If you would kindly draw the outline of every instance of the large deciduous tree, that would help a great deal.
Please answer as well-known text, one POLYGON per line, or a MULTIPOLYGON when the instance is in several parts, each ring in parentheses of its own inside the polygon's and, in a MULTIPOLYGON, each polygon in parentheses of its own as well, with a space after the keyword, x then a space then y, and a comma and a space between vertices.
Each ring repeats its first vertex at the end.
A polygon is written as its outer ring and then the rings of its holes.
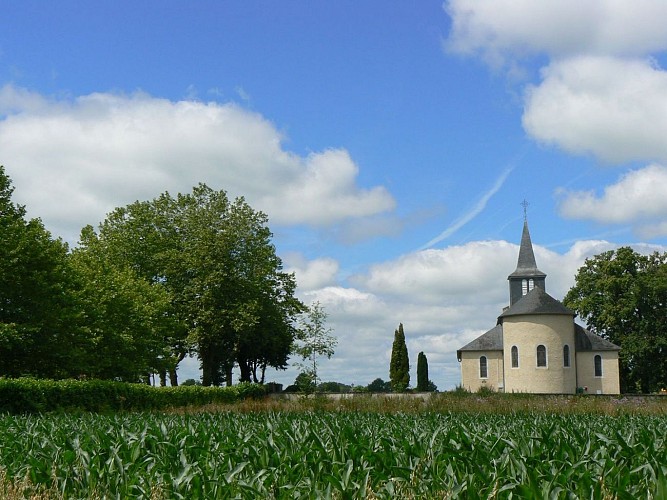
POLYGON ((407 390, 410 380, 409 367, 409 357, 402 323, 400 323, 398 329, 395 330, 395 334, 392 349, 390 365, 390 380, 393 392, 403 392, 407 390))
POLYGON ((578 270, 575 285, 567 294, 564 300, 565 305, 573 309, 586 324, 589 329, 621 347, 619 355, 620 361, 621 388, 623 392, 631 391, 652 392, 667 386, 667 253, 643 256, 627 246, 613 251, 609 251, 586 260, 584 265, 578 270))
POLYGON ((81 369, 81 374, 91 378, 111 379, 135 382, 146 379, 147 374, 161 371, 164 358, 170 354, 165 339, 174 327, 169 315, 169 295, 160 287, 152 286, 150 282, 140 277, 134 270, 127 266, 111 265, 102 258, 98 249, 99 241, 94 236, 90 227, 81 234, 81 247, 72 253, 71 263, 79 278, 80 285, 77 291, 78 302, 82 312, 82 328, 85 333, 86 360, 81 369))
POLYGON ((0 375, 15 377, 25 375, 55 378, 70 377, 78 371, 81 358, 73 293, 74 281, 67 259, 67 245, 60 240, 54 240, 38 218, 27 220, 25 207, 12 203, 11 198, 13 191, 10 178, 5 174, 4 168, 0 167, 0 375))
POLYGON ((97 240, 94 246, 112 263, 122 269, 131 269, 140 277, 167 294, 169 305, 166 314, 171 320, 171 331, 162 330, 169 354, 162 359, 163 370, 168 370, 174 386, 177 366, 188 352, 195 352, 201 363, 204 385, 231 384, 232 370, 235 364, 240 367, 241 381, 262 381, 265 367, 286 368, 294 334, 293 320, 303 306, 293 295, 296 287, 294 276, 282 271, 282 263, 275 252, 265 214, 254 211, 241 197, 230 203, 225 191, 215 191, 201 183, 188 194, 180 194, 175 198, 166 193, 151 201, 137 202, 112 212, 102 224, 97 235, 89 228, 89 239, 97 240))

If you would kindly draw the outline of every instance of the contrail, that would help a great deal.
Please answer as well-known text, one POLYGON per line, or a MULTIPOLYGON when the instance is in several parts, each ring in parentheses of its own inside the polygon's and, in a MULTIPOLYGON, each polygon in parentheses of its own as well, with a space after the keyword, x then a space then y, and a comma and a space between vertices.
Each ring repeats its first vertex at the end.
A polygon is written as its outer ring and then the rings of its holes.
POLYGON ((489 191, 486 192, 472 208, 472 209, 456 220, 446 229, 439 235, 424 245, 418 250, 424 250, 429 248, 452 235, 462 227, 473 219, 483 211, 491 197, 500 189, 509 175, 515 167, 511 166, 504 171, 496 181, 489 191))

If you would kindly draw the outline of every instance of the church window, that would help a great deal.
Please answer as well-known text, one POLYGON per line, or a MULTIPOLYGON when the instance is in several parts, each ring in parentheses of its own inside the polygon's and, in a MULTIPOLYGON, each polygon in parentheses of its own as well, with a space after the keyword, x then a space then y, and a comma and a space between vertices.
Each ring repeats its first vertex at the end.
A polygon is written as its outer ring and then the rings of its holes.
POLYGON ((570 350, 569 345, 565 344, 563 347, 563 366, 566 367, 570 367, 570 350))
POLYGON ((602 377, 602 359, 600 355, 595 355, 594 360, 594 376, 597 377, 602 377))
POLYGON ((537 367, 545 367, 547 366, 547 362, 546 347, 543 345, 538 345, 537 348, 536 352, 537 356, 537 367))
POLYGON ((485 356, 481 356, 479 362, 480 378, 488 378, 488 374, 487 357, 485 356))
POLYGON ((514 368, 518 368, 519 364, 518 347, 516 346, 512 346, 511 351, 511 367, 514 368))
POLYGON ((528 281, 525 279, 523 279, 522 282, 522 295, 526 295, 528 291, 528 281))
POLYGON ((534 281, 531 277, 528 282, 528 291, 529 291, 533 290, 534 286, 534 281))

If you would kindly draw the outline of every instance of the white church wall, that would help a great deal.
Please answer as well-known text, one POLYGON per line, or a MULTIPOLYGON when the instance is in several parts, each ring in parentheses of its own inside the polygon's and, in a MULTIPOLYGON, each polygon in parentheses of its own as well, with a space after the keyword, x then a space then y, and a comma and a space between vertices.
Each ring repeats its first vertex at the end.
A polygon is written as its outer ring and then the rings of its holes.
POLYGON ((510 316, 503 319, 503 331, 505 378, 505 392, 550 393, 555 394, 576 393, 576 371, 574 353, 574 324, 572 316, 561 315, 535 314, 537 315, 510 316), (537 348, 542 344, 546 349, 546 366, 537 366, 537 348), (519 353, 519 366, 512 369, 511 346, 517 346, 519 353), (570 345, 570 367, 564 367, 563 348, 565 344, 570 345))

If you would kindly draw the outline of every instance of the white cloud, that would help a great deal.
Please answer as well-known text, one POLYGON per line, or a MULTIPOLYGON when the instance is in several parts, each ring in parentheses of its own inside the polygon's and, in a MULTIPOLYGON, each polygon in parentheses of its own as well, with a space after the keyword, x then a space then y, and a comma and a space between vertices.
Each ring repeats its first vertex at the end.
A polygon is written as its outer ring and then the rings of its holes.
POLYGON ((510 60, 536 54, 544 54, 558 58, 581 54, 623 56, 636 56, 662 50, 667 47, 667 29, 663 20, 667 18, 667 3, 653 0, 640 0, 629 2, 622 0, 544 0, 496 0, 488 2, 472 0, 449 0, 443 6, 452 19, 452 29, 445 46, 448 50, 467 55, 478 55, 494 67, 511 66, 510 60))
POLYGON ((544 79, 538 86, 529 87, 526 95, 523 125, 527 132, 539 141, 556 145, 569 152, 580 154, 591 153, 607 162, 619 163, 636 160, 648 161, 655 160, 667 161, 667 90, 667 73, 659 69, 649 60, 624 60, 605 57, 580 57, 552 63, 542 71, 544 79))
POLYGON ((567 218, 587 219, 605 223, 621 223, 667 217, 667 167, 655 164, 636 170, 631 171, 622 176, 617 183, 606 187, 603 194, 598 197, 594 191, 560 191, 561 199, 559 205, 560 214, 567 218))
POLYGON ((436 303, 446 304, 476 301, 480 298, 498 300, 502 299, 495 284, 503 282, 516 266, 518 246, 502 241, 479 241, 437 250, 433 249, 419 251, 401 256, 396 260, 374 265, 366 276, 355 277, 354 282, 375 293, 380 293, 402 299, 407 299, 431 304, 436 303))
POLYGON ((358 168, 345 150, 328 150, 302 157, 283 150, 281 133, 266 119, 237 105, 186 101, 174 102, 139 93, 130 96, 105 93, 97 93, 66 100, 49 99, 21 88, 6 86, 0 89, 0 149, 7 172, 15 183, 15 200, 26 205, 31 216, 39 216, 54 233, 72 241, 84 224, 97 224, 109 210, 140 199, 151 199, 164 191, 185 192, 201 181, 216 189, 224 189, 232 196, 244 195, 254 208, 267 212, 272 223, 325 225, 356 217, 370 216, 393 209, 395 201, 383 187, 364 189, 356 184, 358 168))
MULTIPOLYGON (((328 315, 327 325, 331 327, 339 342, 332 359, 322 359, 317 372, 322 379, 366 385, 378 377, 388 380, 389 364, 394 331, 403 322, 411 363, 411 381, 416 384, 416 355, 422 350, 428 358, 430 376, 441 389, 453 389, 460 381, 460 370, 455 351, 494 326, 498 316, 509 301, 508 275, 517 267, 518 245, 502 241, 482 241, 451 248, 415 252, 374 266, 367 274, 355 278, 354 287, 328 286, 305 293, 306 302, 319 301, 328 315)), ((601 240, 576 241, 563 255, 537 244, 533 244, 538 267, 547 274, 547 293, 560 300, 574 284, 576 272, 584 263, 585 259, 620 246, 601 240)), ((278 373, 270 377, 287 384, 292 383, 297 373, 294 368, 286 373, 278 373)), ((666 251, 667 247, 633 244, 636 251, 646 254, 655 251, 666 251)))
POLYGON ((335 259, 323 257, 308 261, 302 254, 293 252, 285 255, 283 259, 286 272, 294 272, 298 286, 299 292, 306 292, 319 289, 336 284, 339 270, 339 264, 335 259))

